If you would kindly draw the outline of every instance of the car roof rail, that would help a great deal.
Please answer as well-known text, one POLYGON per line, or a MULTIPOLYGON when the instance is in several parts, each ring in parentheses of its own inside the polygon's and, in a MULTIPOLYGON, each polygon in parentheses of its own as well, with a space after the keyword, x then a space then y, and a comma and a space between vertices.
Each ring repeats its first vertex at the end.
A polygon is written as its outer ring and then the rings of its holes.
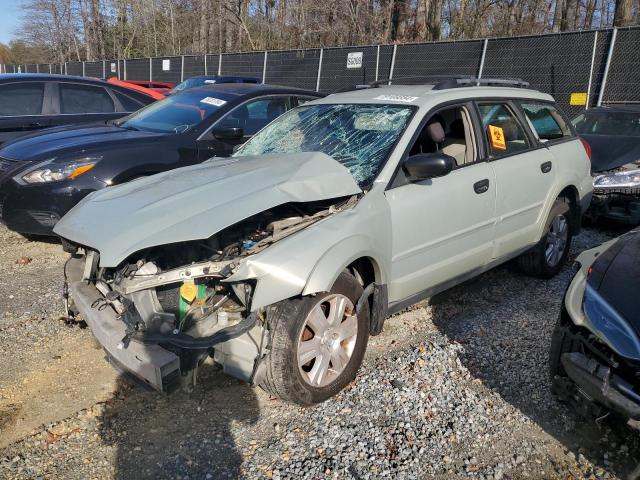
POLYGON ((357 84, 335 90, 330 93, 339 93, 371 88, 377 88, 381 86, 394 84, 398 85, 433 85, 433 90, 440 90, 457 88, 475 86, 490 86, 503 87, 530 88, 529 82, 516 78, 475 77, 473 76, 429 75, 431 76, 413 76, 383 79, 378 80, 365 84, 357 84))

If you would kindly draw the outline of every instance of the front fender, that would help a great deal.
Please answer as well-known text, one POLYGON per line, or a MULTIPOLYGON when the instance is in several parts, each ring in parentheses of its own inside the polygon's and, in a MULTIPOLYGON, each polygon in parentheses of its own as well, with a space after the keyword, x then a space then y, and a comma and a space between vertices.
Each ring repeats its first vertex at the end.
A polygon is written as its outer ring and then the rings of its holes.
POLYGON ((329 290, 332 286, 339 275, 347 266, 357 259, 363 257, 367 257, 373 259, 376 272, 376 279, 377 283, 385 283, 385 276, 380 266, 380 262, 376 258, 377 256, 375 246, 369 237, 362 235, 354 235, 340 241, 328 249, 317 262, 307 281, 302 294, 306 295, 329 290))

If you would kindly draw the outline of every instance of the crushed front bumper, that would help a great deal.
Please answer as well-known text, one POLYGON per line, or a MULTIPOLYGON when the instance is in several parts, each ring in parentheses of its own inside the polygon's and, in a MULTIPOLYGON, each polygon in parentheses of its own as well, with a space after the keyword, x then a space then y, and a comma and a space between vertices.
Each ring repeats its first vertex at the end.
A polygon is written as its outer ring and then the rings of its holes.
POLYGON ((633 191, 607 192, 595 189, 591 204, 585 216, 591 220, 596 221, 600 219, 605 219, 623 224, 636 225, 640 224, 640 193, 633 191))
MULTIPOLYGON (((585 400, 605 407, 621 416, 634 425, 640 420, 640 396, 634 390, 633 385, 611 371, 609 367, 579 352, 572 352, 561 355, 562 365, 570 380, 577 389, 577 393, 585 400)), ((566 394, 571 389, 572 385, 565 381, 563 385, 556 384, 556 388, 564 389, 566 394)), ((562 378, 555 381, 562 382, 562 378)))
POLYGON ((67 275, 69 283, 69 292, 76 308, 106 352, 110 361, 119 369, 132 374, 158 391, 169 391, 179 384, 180 378, 180 360, 177 355, 158 345, 146 345, 133 340, 124 348, 122 342, 126 334, 126 325, 118 317, 113 308, 104 302, 104 298, 94 285, 82 280, 82 274, 84 266, 83 258, 72 258, 67 265, 67 275))

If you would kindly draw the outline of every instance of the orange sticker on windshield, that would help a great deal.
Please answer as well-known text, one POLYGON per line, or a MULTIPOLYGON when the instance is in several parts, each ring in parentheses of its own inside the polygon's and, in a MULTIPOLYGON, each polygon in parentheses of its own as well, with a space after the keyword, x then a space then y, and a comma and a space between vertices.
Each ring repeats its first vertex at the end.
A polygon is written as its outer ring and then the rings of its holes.
POLYGON ((502 128, 491 125, 489 125, 489 130, 492 147, 496 149, 503 150, 507 148, 504 136, 504 132, 502 128))

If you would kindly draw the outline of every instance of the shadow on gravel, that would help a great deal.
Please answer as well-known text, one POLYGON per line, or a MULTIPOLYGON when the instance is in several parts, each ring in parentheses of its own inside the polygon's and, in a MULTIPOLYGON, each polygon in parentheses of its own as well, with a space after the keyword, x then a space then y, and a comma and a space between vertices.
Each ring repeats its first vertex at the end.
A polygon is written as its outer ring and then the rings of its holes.
POLYGON ((197 385, 191 394, 179 390, 171 394, 162 394, 133 383, 129 377, 120 377, 115 396, 105 404, 100 433, 105 443, 113 447, 113 458, 106 460, 114 465, 114 478, 123 480, 138 479, 165 479, 188 478, 207 479, 238 478, 243 458, 231 432, 231 424, 237 422, 254 424, 259 416, 259 409, 255 393, 249 386, 224 375, 216 367, 206 364, 200 368, 197 385))
MULTIPOLYGON (((471 373, 559 441, 580 460, 580 455, 609 472, 624 478, 633 470, 640 458, 640 434, 611 419, 599 423, 578 418, 575 413, 559 403, 551 393, 547 362, 551 334, 555 324, 564 292, 574 272, 569 265, 555 278, 548 281, 530 278, 521 274, 510 264, 485 273, 479 277, 435 297, 431 301, 434 324, 452 341, 458 342, 465 347, 460 359, 471 373)), ((598 244, 602 241, 599 237, 595 242, 583 241, 573 249, 572 259, 582 250, 598 244)))

